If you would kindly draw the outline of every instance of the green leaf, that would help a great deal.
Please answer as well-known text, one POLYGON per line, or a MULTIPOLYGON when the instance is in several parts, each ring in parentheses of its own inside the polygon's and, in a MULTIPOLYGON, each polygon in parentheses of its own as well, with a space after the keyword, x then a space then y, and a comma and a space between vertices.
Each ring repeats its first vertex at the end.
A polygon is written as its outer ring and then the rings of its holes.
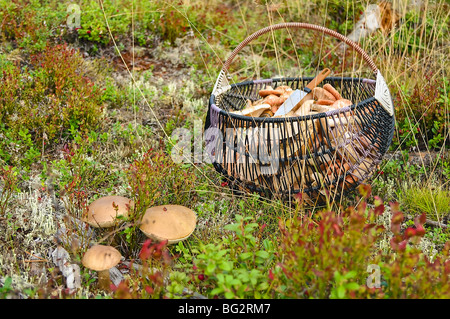
POLYGON ((7 276, 4 282, 3 288, 10 289, 12 282, 12 277, 8 276, 8 278, 7 276))
POLYGON ((228 299, 233 299, 234 298, 234 294, 231 292, 226 292, 225 294, 225 298, 228 299))
POLYGON ((198 254, 197 257, 199 259, 206 259, 206 254, 198 254))
POLYGON ((344 277, 346 279, 354 278, 357 274, 356 271, 351 271, 347 273, 344 277))
POLYGON ((240 256, 239 256, 241 260, 246 260, 253 256, 253 252, 247 252, 240 254, 240 256))
POLYGON ((207 275, 209 275, 213 274, 216 268, 216 267, 215 263, 209 263, 207 266, 206 271, 207 275))
POLYGON ((222 282, 221 283, 225 282, 225 277, 223 273, 220 273, 216 275, 218 282, 222 282))
POLYGON ((254 254, 258 257, 259 257, 266 259, 270 257, 268 256, 270 256, 268 252, 260 250, 261 251, 258 251, 254 254))
POLYGON ((224 228, 224 229, 229 230, 234 232, 238 232, 239 230, 239 226, 241 225, 237 224, 227 224, 229 225, 225 225, 224 228))
POLYGON ((217 252, 216 257, 221 257, 225 255, 228 251, 227 249, 222 249, 224 250, 219 250, 221 251, 217 252))
POLYGON ((254 230, 258 225, 257 223, 249 223, 251 224, 247 224, 244 228, 244 232, 247 233, 248 233, 254 230))
POLYGON ((223 262, 219 264, 219 268, 222 270, 227 271, 231 271, 233 268, 233 262, 229 261, 223 261, 223 262))
POLYGON ((339 286, 337 289, 337 295, 339 299, 341 299, 345 298, 346 290, 344 286, 339 286))
POLYGON ((355 290, 359 289, 359 285, 356 283, 353 282, 351 283, 346 284, 346 288, 349 290, 355 290))
POLYGON ((269 240, 267 238, 263 240, 263 245, 265 250, 268 251, 272 251, 273 249, 273 242, 269 240))
POLYGON ((264 290, 268 289, 269 285, 267 282, 263 282, 259 284, 256 289, 259 290, 264 290))
POLYGON ((340 281, 341 283, 342 278, 341 274, 337 271, 336 272, 335 270, 334 275, 335 282, 339 283, 340 281))
POLYGON ((221 294, 224 290, 222 287, 217 287, 213 289, 210 293, 211 296, 212 294, 212 296, 221 294))
POLYGON ((242 282, 240 280, 236 279, 232 279, 229 283, 230 285, 235 286, 241 286, 242 284, 242 282))

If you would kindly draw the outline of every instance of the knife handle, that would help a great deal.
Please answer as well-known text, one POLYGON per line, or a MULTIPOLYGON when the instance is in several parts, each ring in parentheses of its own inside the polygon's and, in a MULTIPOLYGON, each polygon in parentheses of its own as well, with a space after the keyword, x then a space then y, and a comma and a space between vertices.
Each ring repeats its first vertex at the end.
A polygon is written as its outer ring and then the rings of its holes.
POLYGON ((331 72, 332 71, 328 68, 324 68, 311 82, 310 81, 306 87, 310 89, 311 90, 313 89, 325 79, 331 72))
POLYGON ((291 114, 297 111, 298 108, 302 105, 305 100, 310 99, 312 98, 312 94, 311 91, 327 77, 331 72, 332 71, 328 68, 324 68, 311 82, 307 83, 309 84, 305 87, 310 90, 305 90, 308 94, 295 105, 288 114, 291 114))

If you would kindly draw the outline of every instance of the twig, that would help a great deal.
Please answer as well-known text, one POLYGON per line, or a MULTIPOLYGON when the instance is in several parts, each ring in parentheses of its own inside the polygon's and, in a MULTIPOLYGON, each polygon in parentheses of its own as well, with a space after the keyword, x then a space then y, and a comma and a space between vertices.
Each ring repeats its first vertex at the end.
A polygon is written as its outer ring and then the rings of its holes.
POLYGON ((37 256, 27 251, 24 252, 26 253, 32 257, 36 258, 38 259, 31 259, 33 260, 27 259, 29 260, 24 260, 24 262, 48 262, 48 260, 44 258, 37 256))
POLYGON ((427 219, 426 218, 425 224, 427 224, 433 226, 445 228, 446 228, 450 227, 446 224, 441 223, 427 219))

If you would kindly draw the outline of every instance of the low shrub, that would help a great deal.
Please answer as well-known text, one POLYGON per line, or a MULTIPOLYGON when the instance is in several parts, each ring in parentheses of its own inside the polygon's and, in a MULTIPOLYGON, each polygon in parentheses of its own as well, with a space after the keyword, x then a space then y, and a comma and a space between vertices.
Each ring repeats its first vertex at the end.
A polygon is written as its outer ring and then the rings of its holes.
POLYGON ((195 190, 196 176, 194 172, 195 168, 191 166, 187 166, 173 162, 171 158, 160 149, 155 149, 151 148, 138 159, 133 162, 126 171, 129 187, 137 209, 144 210, 149 207, 166 203, 184 205, 189 204, 190 206, 196 194, 195 190))
POLYGON ((150 149, 138 159, 134 160, 125 173, 129 187, 130 197, 134 202, 134 208, 129 217, 129 226, 120 233, 119 237, 121 237, 126 244, 127 254, 134 255, 139 244, 140 239, 144 237, 138 228, 147 208, 154 206, 166 204, 177 204, 187 206, 191 206, 196 195, 195 189, 196 175, 189 169, 173 162, 171 158, 161 150, 150 149))
POLYGON ((254 221, 253 217, 236 215, 235 222, 225 226, 225 229, 229 231, 228 235, 223 237, 221 241, 216 241, 209 243, 201 243, 198 248, 198 253, 193 259, 192 272, 193 282, 198 284, 200 290, 205 292, 208 296, 213 298, 224 297, 228 299, 258 298, 271 298, 271 288, 268 282, 268 272, 274 258, 275 247, 273 242, 263 236, 265 224, 260 225, 254 221))
POLYGON ((444 145, 448 148, 449 135, 448 120, 448 105, 450 98, 449 82, 443 75, 433 74, 429 72, 424 75, 424 81, 416 84, 410 91, 404 92, 405 96, 401 98, 397 95, 396 105, 400 105, 405 104, 405 107, 398 108, 396 116, 398 129, 395 136, 393 146, 397 146, 403 149, 409 150, 413 147, 424 149, 425 144, 429 149, 439 149, 444 145))
MULTIPOLYGON (((172 285, 168 285, 167 281, 169 274, 169 268, 172 262, 172 258, 169 253, 167 247, 167 241, 156 243, 148 238, 142 245, 138 255, 139 261, 137 269, 133 268, 133 263, 130 264, 130 276, 120 283, 117 287, 113 286, 114 297, 120 299, 152 298, 159 299, 164 298, 171 289, 172 285)), ((182 293, 182 288, 176 292, 182 293)))
POLYGON ((282 298, 437 298, 448 298, 450 285, 449 279, 450 269, 449 253, 450 242, 447 243, 441 253, 432 260, 420 250, 418 245, 425 233, 424 224, 427 215, 422 215, 415 220, 414 227, 402 228, 404 217, 397 203, 390 203, 391 217, 389 230, 376 221, 385 211, 384 203, 375 196, 373 208, 367 204, 370 188, 362 186, 365 199, 357 208, 350 207, 340 215, 330 211, 324 211, 313 217, 306 215, 300 216, 285 224, 280 224, 281 234, 281 242, 280 261, 271 273, 272 283, 276 289, 276 295, 282 298), (390 246, 387 254, 379 245, 388 238, 390 246))
POLYGON ((450 294, 450 263, 449 258, 450 242, 445 243, 437 254, 429 255, 424 249, 426 214, 419 216, 413 221, 405 222, 403 213, 399 209, 398 203, 391 203, 387 208, 379 197, 370 198, 371 188, 364 184, 360 188, 363 198, 358 207, 348 207, 341 215, 326 209, 314 215, 300 214, 279 223, 280 234, 267 233, 266 227, 255 222, 254 217, 235 214, 235 221, 224 227, 226 231, 222 239, 207 243, 196 240, 176 244, 170 258, 164 243, 151 243, 147 239, 139 253, 145 276, 136 273, 116 288, 116 297, 121 298, 144 296, 178 298, 187 292, 198 293, 211 298, 241 299, 248 298, 323 298, 448 298, 450 294))
POLYGON ((14 42, 17 47, 34 52, 39 52, 45 49, 47 41, 56 34, 60 35, 64 33, 64 29, 62 26, 65 22, 67 14, 67 6, 57 1, 14 0, 0 0, 0 18, 2 22, 0 26, 0 37, 4 40, 14 42))
MULTIPOLYGON (((80 54, 66 45, 48 45, 44 52, 31 55, 31 67, 22 67, 18 64, 9 64, 1 76, 0 87, 0 117, 2 121, 2 133, 11 141, 19 140, 24 147, 22 154, 17 154, 17 157, 34 147, 38 151, 48 145, 66 138, 71 139, 70 129, 86 132, 96 129, 101 125, 103 110, 102 98, 103 92, 92 80, 86 77, 83 71, 84 61, 80 54), (24 139, 24 135, 31 137, 24 139)), ((3 160, 13 160, 7 157, 8 145, 4 145, 3 154, 3 160)))

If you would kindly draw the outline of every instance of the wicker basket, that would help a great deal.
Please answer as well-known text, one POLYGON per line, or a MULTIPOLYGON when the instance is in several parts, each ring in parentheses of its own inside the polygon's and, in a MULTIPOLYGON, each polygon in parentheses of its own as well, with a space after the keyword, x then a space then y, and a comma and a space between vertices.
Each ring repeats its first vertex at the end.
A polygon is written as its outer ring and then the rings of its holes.
POLYGON ((205 126, 206 149, 216 170, 222 174, 235 187, 269 196, 273 195, 290 196, 300 192, 312 201, 323 199, 323 195, 331 193, 335 199, 354 190, 359 184, 371 176, 391 143, 395 126, 394 108, 389 90, 382 76, 372 60, 361 47, 341 34, 323 27, 302 23, 284 23, 267 27, 256 32, 248 37, 236 48, 225 62, 211 94, 205 126), (340 77, 328 77, 322 83, 329 83, 339 91, 342 97, 356 103, 350 106, 331 111, 306 116, 277 118, 271 117, 250 117, 229 112, 244 108, 248 99, 254 101, 260 98, 258 92, 269 85, 275 88, 281 85, 287 85, 294 89, 303 89, 314 77, 266 79, 249 81, 230 85, 223 85, 230 64, 241 49, 253 40, 266 33, 282 28, 298 28, 321 32, 344 42, 358 52, 373 71, 375 79, 340 77))

